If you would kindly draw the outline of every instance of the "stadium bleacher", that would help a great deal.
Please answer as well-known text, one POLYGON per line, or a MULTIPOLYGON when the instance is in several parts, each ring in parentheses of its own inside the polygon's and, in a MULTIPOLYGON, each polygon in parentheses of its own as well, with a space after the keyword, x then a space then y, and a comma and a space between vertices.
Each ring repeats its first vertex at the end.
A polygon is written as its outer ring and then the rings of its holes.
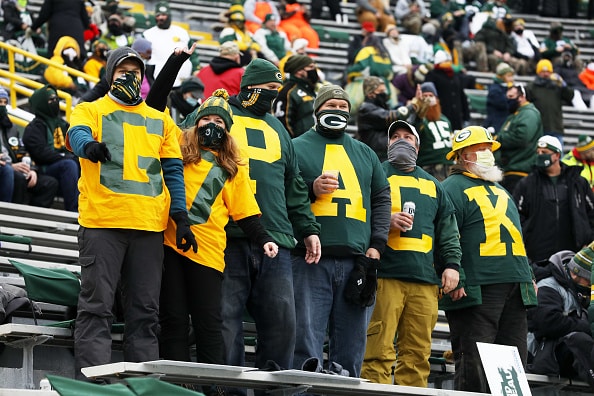
MULTIPOLYGON (((78 271, 76 237, 78 226, 75 214, 58 210, 47 210, 3 203, 0 207, 0 234, 18 236, 31 239, 31 243, 3 242, 0 246, 0 270, 5 276, 0 277, 0 283, 8 283, 23 287, 24 283, 8 259, 14 259, 42 268, 65 268, 73 272, 78 271)), ((195 33, 191 36, 198 41, 198 49, 202 65, 218 54, 216 29, 220 24, 220 14, 228 8, 230 1, 190 0, 171 1, 174 18, 187 25, 195 33)), ((343 12, 349 17, 349 22, 344 24, 328 20, 312 20, 322 39, 320 50, 314 52, 317 62, 327 74, 338 81, 344 72, 349 37, 361 31, 354 15, 355 3, 343 3, 343 12)), ((72 348, 72 333, 69 329, 51 330, 44 328, 24 328, 15 326, 23 324, 30 325, 29 312, 21 312, 23 323, 16 323, 7 327, 0 326, 0 342, 7 343, 23 337, 50 336, 43 345, 72 348)), ((432 348, 432 384, 436 387, 451 387, 453 366, 442 359, 443 353, 449 349, 449 328, 442 312, 435 330, 432 348)), ((594 135, 594 111, 580 111, 567 106, 563 108, 566 128, 566 149, 574 146, 580 133, 594 135)), ((591 22, 583 20, 562 20, 565 30, 581 49, 581 56, 587 59, 594 58, 594 41, 591 22)), ((583 384, 562 379, 530 375, 529 379, 534 386, 574 389, 573 395, 585 390, 583 384)), ((548 33, 550 22, 557 19, 520 14, 513 15, 525 19, 528 27, 542 40, 548 33)), ((150 16, 156 2, 146 1, 143 8, 128 4, 130 11, 138 14, 137 22, 148 27, 152 23, 150 16)), ((64 313, 64 309, 46 304, 44 307, 50 321, 55 321, 64 313)), ((485 86, 491 82, 492 73, 470 72, 485 86)), ((29 0, 29 8, 33 14, 37 13, 44 0, 29 0)), ((35 370, 35 377, 27 373, 28 384, 39 382, 42 370, 35 370)), ((475 109, 472 114, 473 121, 480 123, 485 116, 475 109)), ((483 90, 469 90, 467 94, 479 97, 487 92, 483 90)), ((522 76, 519 81, 528 82, 530 78, 522 76)), ((22 372, 14 372, 14 377, 20 376, 22 372)))

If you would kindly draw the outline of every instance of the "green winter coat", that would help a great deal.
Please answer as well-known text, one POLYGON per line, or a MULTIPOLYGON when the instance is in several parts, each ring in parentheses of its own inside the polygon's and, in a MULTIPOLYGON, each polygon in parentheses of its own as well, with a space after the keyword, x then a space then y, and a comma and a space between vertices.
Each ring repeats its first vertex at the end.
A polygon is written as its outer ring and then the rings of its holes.
POLYGON ((532 103, 526 103, 504 121, 502 129, 497 133, 497 140, 501 143, 501 147, 498 151, 494 152, 497 162, 505 172, 518 172, 529 173, 536 160, 537 155, 536 151, 538 139, 543 135, 543 130, 540 113, 532 103))

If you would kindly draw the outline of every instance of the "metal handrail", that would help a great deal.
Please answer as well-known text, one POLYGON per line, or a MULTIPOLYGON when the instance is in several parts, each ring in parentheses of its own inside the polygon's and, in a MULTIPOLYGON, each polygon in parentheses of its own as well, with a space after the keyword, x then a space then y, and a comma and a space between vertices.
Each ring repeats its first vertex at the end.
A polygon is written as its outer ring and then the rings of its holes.
MULTIPOLYGON (((15 46, 0 41, 0 49, 4 49, 7 53, 8 57, 8 71, 0 69, 0 76, 6 80, 0 79, 0 85, 7 87, 10 93, 10 103, 13 108, 17 108, 17 93, 30 97, 35 90, 45 85, 17 74, 15 64, 15 54, 19 54, 25 57, 49 66, 55 67, 66 72, 71 75, 82 78, 88 82, 97 83, 100 79, 73 68, 58 63, 39 55, 31 53, 15 46), (29 89, 16 84, 16 82, 31 88, 29 89)), ((68 122, 72 109, 72 95, 64 91, 57 89, 57 93, 59 98, 64 100, 65 103, 60 102, 60 109, 66 112, 66 119, 68 122)))

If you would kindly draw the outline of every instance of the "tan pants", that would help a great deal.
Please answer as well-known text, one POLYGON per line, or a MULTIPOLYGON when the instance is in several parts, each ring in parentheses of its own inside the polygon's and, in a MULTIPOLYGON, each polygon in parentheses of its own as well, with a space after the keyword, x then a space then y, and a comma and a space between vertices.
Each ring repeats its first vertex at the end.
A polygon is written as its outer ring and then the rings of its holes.
POLYGON ((380 11, 380 16, 378 17, 373 13, 369 11, 362 9, 358 9, 356 13, 357 13, 357 18, 360 24, 364 22, 371 22, 375 25, 377 32, 384 32, 387 25, 394 24, 395 26, 396 22, 392 15, 387 15, 382 11, 380 11))
POLYGON ((396 369, 394 375, 394 383, 400 385, 422 387, 427 387, 428 377, 430 373, 431 335, 438 317, 437 285, 407 282, 394 279, 388 279, 380 278, 378 284, 376 303, 368 329, 366 350, 361 373, 361 377, 377 383, 392 384, 391 375, 391 367, 396 361, 396 369), (395 335, 397 335, 396 342, 398 355, 394 346, 395 335))

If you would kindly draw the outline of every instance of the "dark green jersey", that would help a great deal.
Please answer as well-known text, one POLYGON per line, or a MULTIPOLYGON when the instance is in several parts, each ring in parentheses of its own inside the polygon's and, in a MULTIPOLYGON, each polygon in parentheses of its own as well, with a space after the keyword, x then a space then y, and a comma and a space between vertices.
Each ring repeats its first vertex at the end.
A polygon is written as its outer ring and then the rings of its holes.
POLYGON ((391 229, 389 235, 386 249, 381 259, 381 266, 378 272, 378 276, 384 278, 392 278, 421 283, 440 284, 440 278, 437 273, 434 264, 434 253, 438 254, 439 262, 443 264, 460 264, 461 253, 454 207, 441 184, 432 176, 418 166, 411 172, 403 172, 397 169, 388 162, 384 162, 382 166, 389 181, 392 201, 392 213, 402 211, 402 205, 408 201, 414 202, 416 206, 413 227, 410 231, 402 232, 397 229, 391 229))
POLYGON ((531 282, 532 278, 522 237, 520 221, 518 211, 513 199, 506 190, 496 183, 489 182, 475 177, 467 173, 458 173, 450 176, 442 183, 455 207, 460 236, 460 243, 462 250, 462 267, 465 273, 467 285, 485 285, 502 283, 531 282))
POLYGON ((418 128, 420 139, 420 145, 417 162, 417 165, 422 166, 437 164, 453 164, 453 161, 446 160, 446 154, 452 149, 451 135, 452 133, 450 121, 442 114, 439 120, 435 121, 430 121, 424 118, 418 128))
MULTIPOLYGON (((316 222, 310 208, 307 187, 300 175, 297 160, 290 136, 280 122, 275 117, 268 113, 263 116, 257 116, 231 101, 234 122, 230 131, 241 151, 242 158, 249 159, 249 171, 252 188, 262 213, 260 221, 279 245, 288 248, 292 248, 296 245, 293 236, 293 230, 298 238, 313 234, 319 234, 319 226, 316 222)), ((227 228, 227 236, 232 237, 245 237, 242 231, 232 222, 227 228)))
MULTIPOLYGON (((388 183, 375 152, 363 143, 351 138, 347 133, 336 139, 329 139, 319 134, 313 128, 293 141, 299 164, 304 180, 308 183, 312 182, 326 170, 338 170, 340 187, 335 192, 319 196, 310 206, 322 228, 320 237, 323 254, 326 247, 344 247, 344 254, 365 253, 370 246, 373 232, 372 217, 373 198, 383 190, 388 194, 388 183)), ((385 225, 384 244, 387 236, 388 217, 386 225, 382 219, 382 229, 385 225)), ((389 200, 386 196, 386 210, 389 211, 389 200)))

